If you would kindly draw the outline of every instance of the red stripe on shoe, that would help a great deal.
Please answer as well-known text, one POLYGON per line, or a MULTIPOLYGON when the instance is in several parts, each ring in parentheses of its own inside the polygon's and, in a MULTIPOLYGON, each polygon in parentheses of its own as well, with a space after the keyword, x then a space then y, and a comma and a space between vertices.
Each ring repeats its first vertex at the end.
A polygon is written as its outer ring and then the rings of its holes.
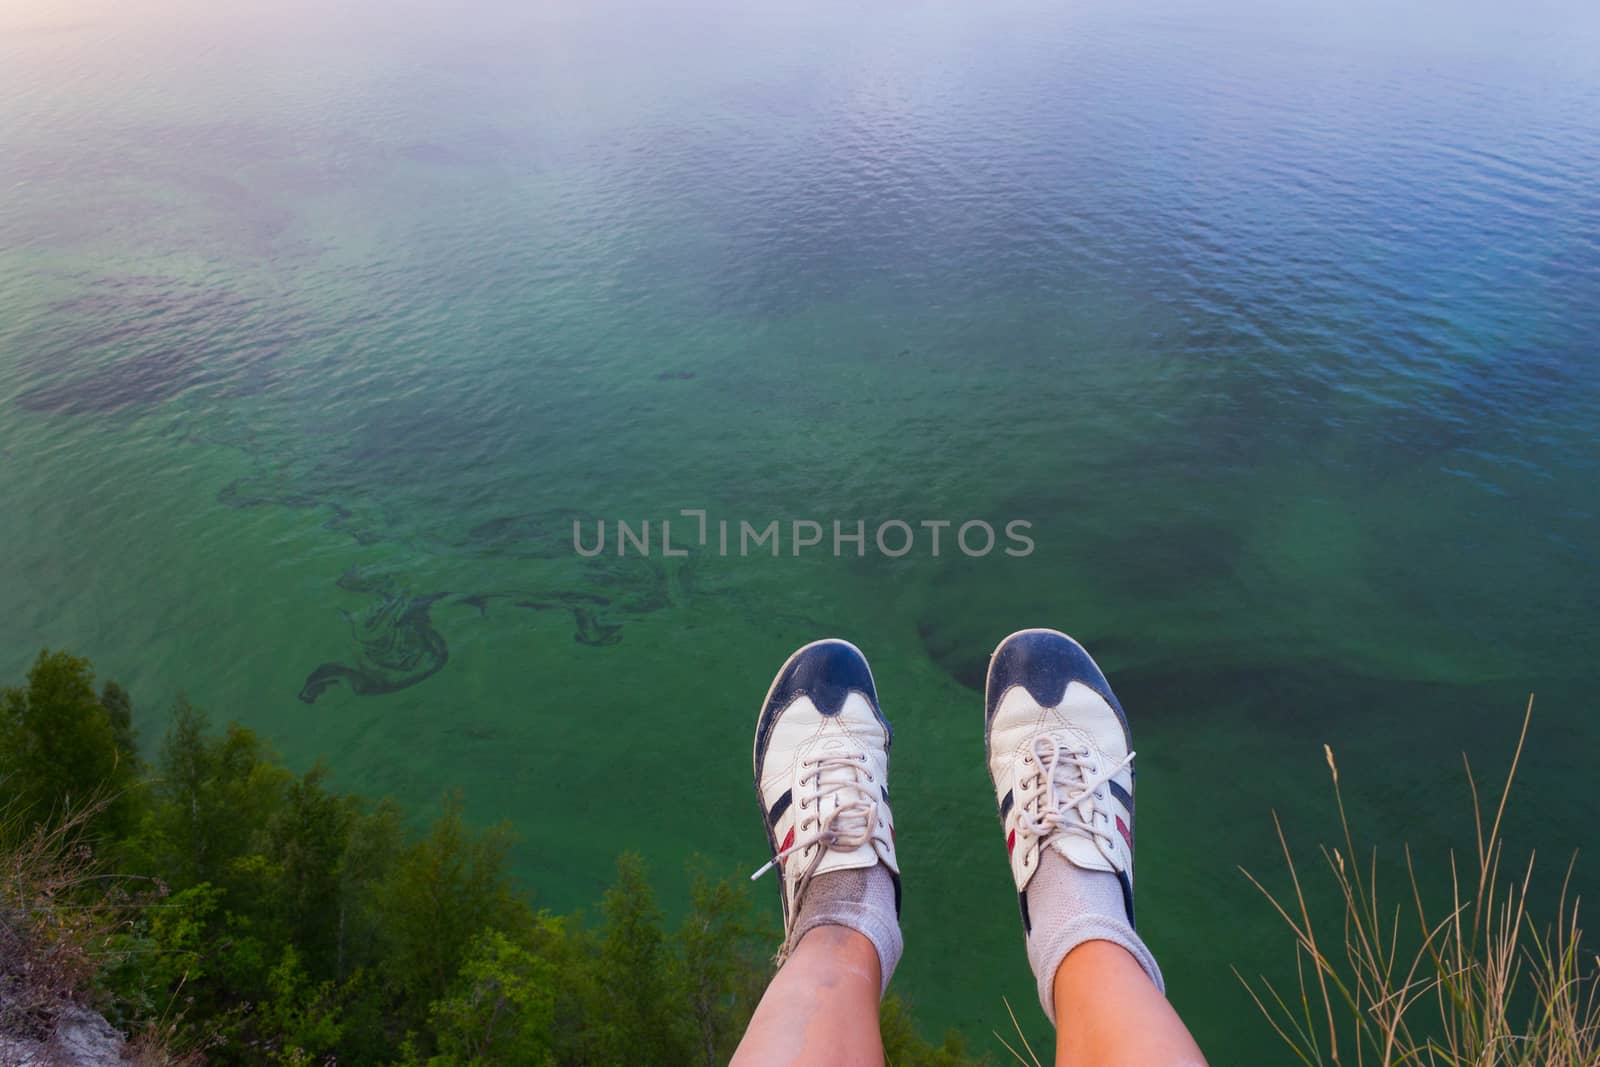
POLYGON ((1006 845, 1007 846, 1008 856, 1011 854, 1014 848, 1015 840, 1015 830, 1013 830, 1008 833, 1006 845))
POLYGON ((1125 841, 1130 853, 1133 851, 1133 841, 1131 831, 1120 815, 1117 815, 1115 821, 1117 830, 1121 834, 1125 841))

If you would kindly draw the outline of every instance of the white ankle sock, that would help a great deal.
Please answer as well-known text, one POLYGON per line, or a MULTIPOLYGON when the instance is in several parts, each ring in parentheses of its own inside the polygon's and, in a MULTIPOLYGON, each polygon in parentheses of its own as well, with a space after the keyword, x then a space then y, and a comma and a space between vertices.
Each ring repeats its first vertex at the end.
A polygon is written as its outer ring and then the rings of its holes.
POLYGON ((885 991, 902 952, 903 942, 898 920, 897 896, 893 876, 881 862, 872 867, 832 871, 814 877, 806 888, 794 926, 790 944, 798 944, 802 935, 817 926, 839 925, 860 933, 872 943, 879 959, 881 976, 880 995, 885 991))
POLYGON ((1052 1024, 1056 1023, 1053 992, 1055 974, 1069 951, 1089 940, 1109 941, 1127 950, 1144 969, 1158 989, 1164 993, 1164 983, 1156 961, 1129 922, 1120 881, 1114 873, 1081 869, 1047 846, 1040 851, 1039 867, 1027 885, 1024 905, 1028 922, 1026 942, 1029 960, 1037 979, 1040 1001, 1052 1024))

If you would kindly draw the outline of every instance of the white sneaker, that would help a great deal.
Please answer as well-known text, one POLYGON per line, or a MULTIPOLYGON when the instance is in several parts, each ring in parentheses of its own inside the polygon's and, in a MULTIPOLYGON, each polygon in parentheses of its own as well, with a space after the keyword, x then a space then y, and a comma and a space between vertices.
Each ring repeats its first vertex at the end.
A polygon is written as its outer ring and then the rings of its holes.
POLYGON ((899 911, 901 889, 886 779, 892 730, 880 710, 870 669, 862 653, 846 640, 830 639, 807 644, 791 655, 773 681, 758 720, 753 753, 755 780, 773 859, 751 877, 757 878, 776 865, 781 870, 785 941, 778 959, 786 959, 799 906, 813 877, 833 871, 869 868, 882 862, 893 879, 896 916, 899 911))
POLYGON ((1119 878, 1130 927, 1133 922, 1134 759, 1126 718, 1103 673, 1080 644, 1055 630, 1037 629, 1016 632, 1002 641, 991 657, 986 686, 986 749, 1026 933, 1032 934, 1027 888, 1038 868, 1042 849, 1053 849, 1070 863, 1085 870, 1112 872, 1119 878))

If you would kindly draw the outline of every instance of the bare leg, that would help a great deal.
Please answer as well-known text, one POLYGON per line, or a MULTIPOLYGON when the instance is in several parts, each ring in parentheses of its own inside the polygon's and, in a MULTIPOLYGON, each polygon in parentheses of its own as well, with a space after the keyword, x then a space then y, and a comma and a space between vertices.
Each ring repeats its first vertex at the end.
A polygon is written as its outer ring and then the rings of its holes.
POLYGON ((1108 941, 1086 941, 1069 952, 1054 977, 1053 994, 1057 1025, 1057 1067, 1204 1067, 1205 1059, 1178 1015, 1137 961, 1124 949, 1108 941))
POLYGON ((817 1065, 823 1067, 881 1067, 884 1059, 879 1028, 880 972, 877 954, 868 938, 843 926, 823 925, 808 931, 769 985, 732 1060, 732 1067, 778 1067, 782 1065, 817 1065))
POLYGON ((890 726, 878 705, 872 674, 859 648, 839 639, 826 639, 805 645, 790 656, 773 680, 758 720, 754 758, 757 788, 773 857, 753 878, 776 868, 781 884, 787 959, 768 986, 731 1063, 744 1067, 795 1065, 881 1067, 884 1061, 878 1005, 904 947, 898 921, 900 898, 893 820, 887 789, 890 726))

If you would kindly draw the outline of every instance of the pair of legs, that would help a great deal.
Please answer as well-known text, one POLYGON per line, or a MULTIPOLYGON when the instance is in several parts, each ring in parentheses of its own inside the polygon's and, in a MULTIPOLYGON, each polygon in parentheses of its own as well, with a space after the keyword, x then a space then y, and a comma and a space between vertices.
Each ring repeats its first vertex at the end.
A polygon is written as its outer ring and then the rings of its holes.
MULTIPOLYGON (((1055 631, 1029 630, 1008 636, 991 657, 985 715, 986 747, 1027 940, 1044 1010, 1057 1026, 1056 1064, 1101 1067, 1186 1067, 1205 1064, 1202 1055, 1163 993, 1159 969, 1132 925, 1133 760, 1125 716, 1098 668, 1078 643, 1055 631)), ((847 642, 822 640, 795 652, 774 680, 758 724, 755 751, 756 781, 775 865, 781 872, 786 939, 775 974, 734 1057, 735 1067, 768 1067, 779 1064, 882 1065, 878 1005, 901 950, 898 922, 900 883, 887 778, 890 731, 864 657, 847 642)))
MULTIPOLYGON (((768 987, 733 1061, 735 1067, 800 1064, 876 1067, 884 1062, 878 1019, 880 976, 876 952, 865 936, 842 926, 825 925, 808 932, 768 987)), ((1205 1063, 1200 1052, 1176 1012, 1128 951, 1108 941, 1086 941, 1067 954, 1052 983, 1057 1020, 1056 1064, 1060 1067, 1163 1067, 1205 1063)))

